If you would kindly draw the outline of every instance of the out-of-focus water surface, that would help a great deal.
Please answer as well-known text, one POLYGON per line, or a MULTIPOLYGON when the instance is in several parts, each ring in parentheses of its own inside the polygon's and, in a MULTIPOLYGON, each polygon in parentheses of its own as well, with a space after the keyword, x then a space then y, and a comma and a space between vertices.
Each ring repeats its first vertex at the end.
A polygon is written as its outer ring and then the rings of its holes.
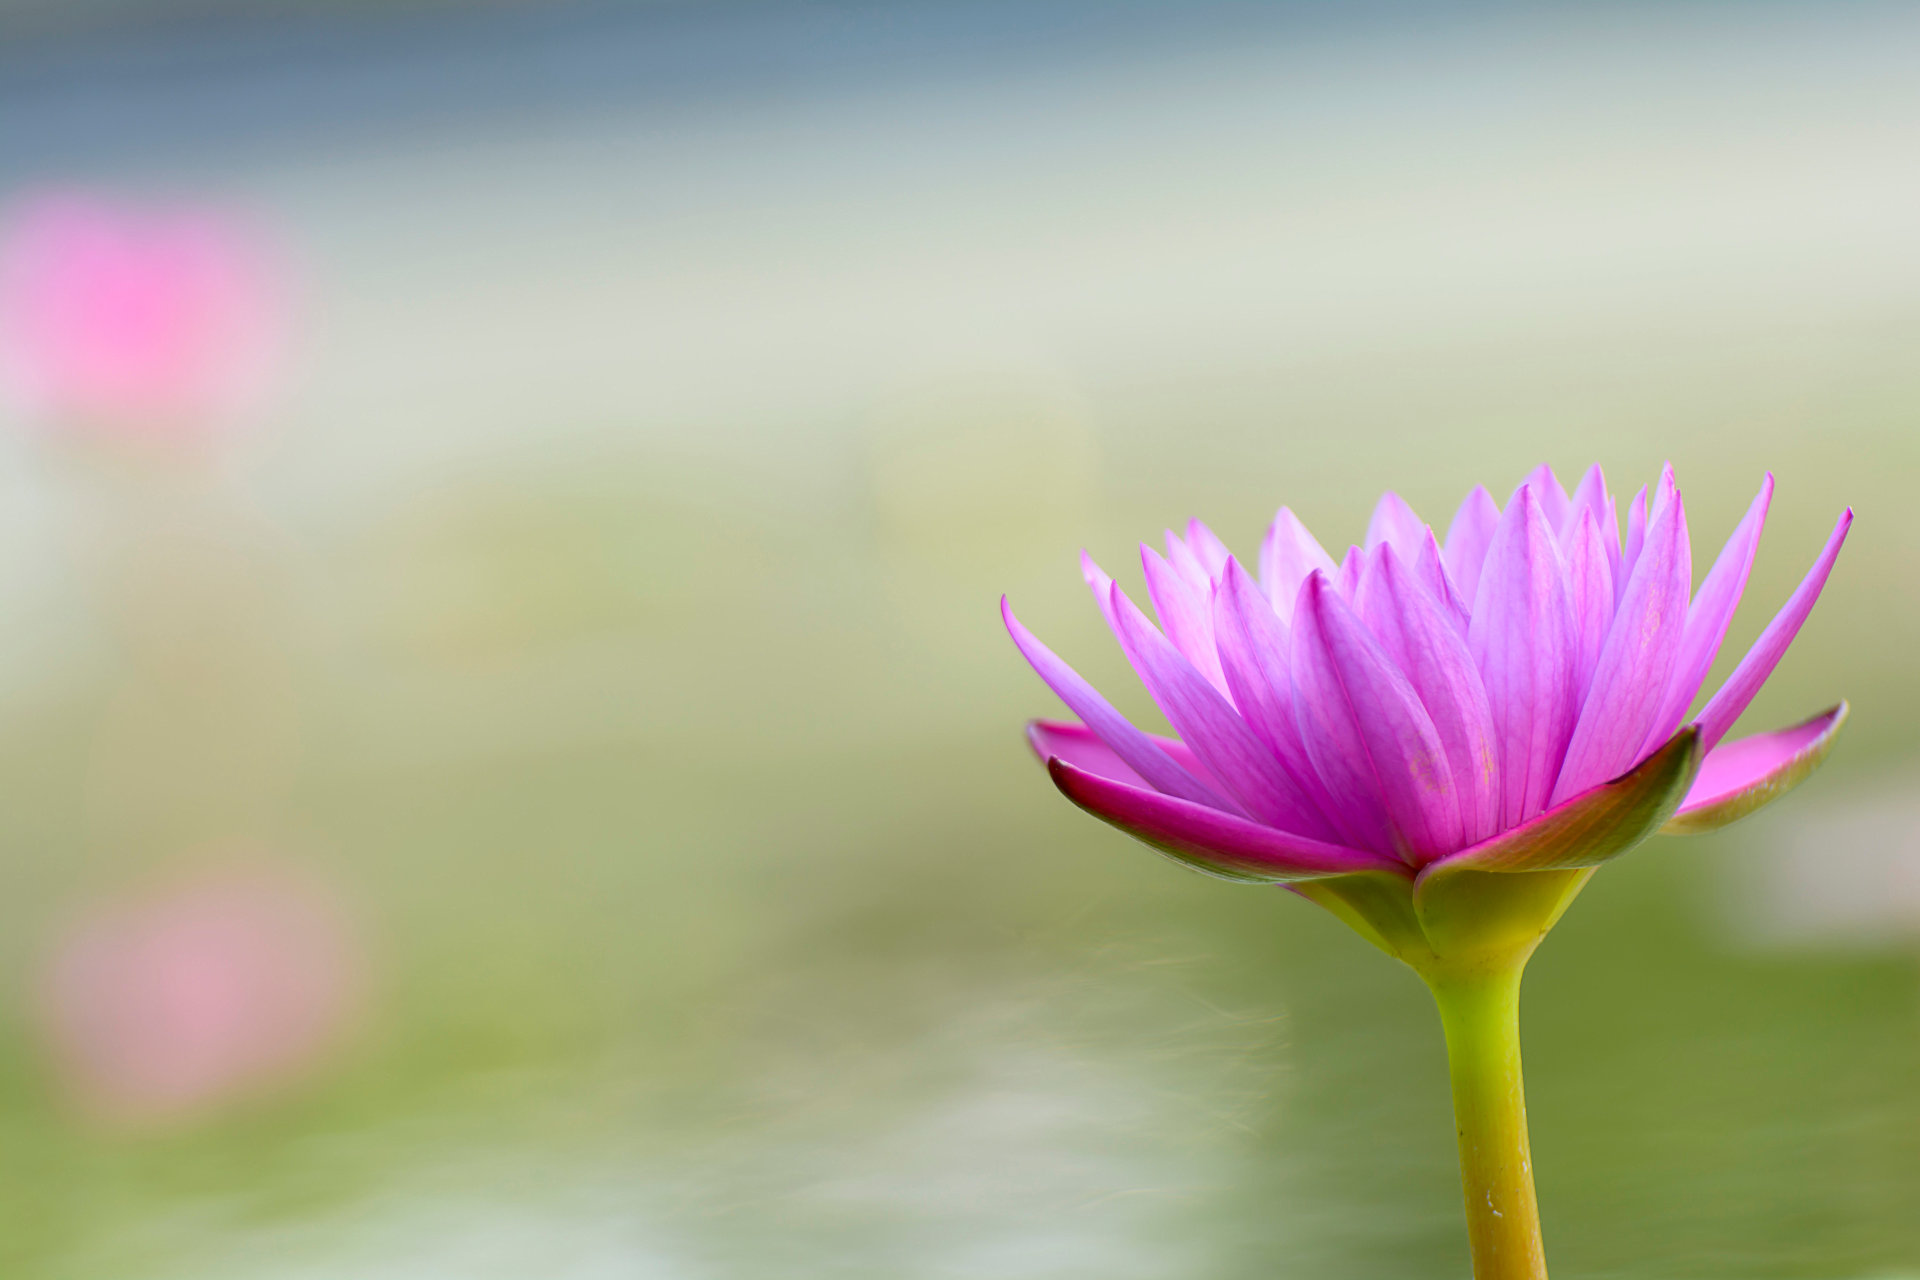
POLYGON ((723 5, 392 10, 307 6, 286 19, 18 5, 0 69, 0 191, 11 206, 51 189, 220 205, 271 232, 292 278, 285 383, 254 420, 189 447, 47 428, 16 408, 0 449, 0 974, 0 1271, 54 1278, 1462 1276, 1467 1270, 1439 1029, 1419 983, 1302 900, 1183 873, 1062 802, 1020 744, 1021 721, 1058 710, 999 630, 998 594, 1128 709, 1152 718, 1077 579, 1081 544, 1114 566, 1167 524, 1200 514, 1245 553, 1281 501, 1343 545, 1389 485, 1439 523, 1473 482, 1503 492, 1542 459, 1572 474, 1597 458, 1627 492, 1674 460, 1703 566, 1770 467, 1780 490, 1730 652, 1743 652, 1849 502, 1859 523, 1818 611, 1747 722, 1770 728, 1849 696, 1855 719, 1828 769, 1789 801, 1708 841, 1657 840, 1600 874, 1531 966, 1524 1035, 1546 1239, 1558 1276, 1893 1280, 1920 1274, 1920 559, 1910 499, 1920 481, 1920 23, 1907 8, 1801 6, 1429 11, 1054 6, 775 8, 723 5))

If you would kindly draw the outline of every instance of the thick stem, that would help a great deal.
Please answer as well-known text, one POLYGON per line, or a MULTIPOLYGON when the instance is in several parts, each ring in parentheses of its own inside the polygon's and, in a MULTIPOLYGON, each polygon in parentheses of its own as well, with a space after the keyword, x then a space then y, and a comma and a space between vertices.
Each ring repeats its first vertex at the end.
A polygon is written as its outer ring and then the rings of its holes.
POLYGON ((1475 1280, 1547 1280, 1529 1153, 1518 1029, 1518 999, 1523 957, 1520 962, 1471 973, 1428 976, 1442 1020, 1448 1052, 1467 1220, 1475 1280))

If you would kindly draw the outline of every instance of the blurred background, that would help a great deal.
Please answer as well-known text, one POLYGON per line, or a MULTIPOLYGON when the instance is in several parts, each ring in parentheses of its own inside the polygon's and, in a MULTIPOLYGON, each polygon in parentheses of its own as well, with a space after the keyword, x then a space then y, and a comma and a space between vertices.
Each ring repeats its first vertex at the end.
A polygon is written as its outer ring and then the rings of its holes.
POLYGON ((1526 1044, 1538 1182, 1556 1276, 1896 1280, 1920 1275, 1920 537, 1909 510, 1920 475, 1920 9, 1864 5, 1343 6, 918 0, 913 4, 0 1, 0 601, 0 1272, 28 1278, 1453 1277, 1467 1272, 1441 1037, 1420 984, 1302 900, 1183 873, 1060 801, 1019 739, 1023 720, 1060 711, 1000 631, 997 595, 1131 711, 1153 718, 1078 581, 1081 545, 1117 569, 1162 528, 1198 514, 1245 554, 1282 501, 1343 546, 1389 485, 1441 525, 1474 482, 1503 494, 1543 459, 1570 477, 1597 459, 1626 494, 1674 460, 1704 567, 1769 468, 1779 495, 1729 653, 1744 652, 1849 502, 1860 519, 1823 602, 1746 724, 1769 729, 1850 697, 1855 719, 1824 774, 1766 814, 1706 841, 1657 840, 1598 877, 1531 967, 1526 1044))

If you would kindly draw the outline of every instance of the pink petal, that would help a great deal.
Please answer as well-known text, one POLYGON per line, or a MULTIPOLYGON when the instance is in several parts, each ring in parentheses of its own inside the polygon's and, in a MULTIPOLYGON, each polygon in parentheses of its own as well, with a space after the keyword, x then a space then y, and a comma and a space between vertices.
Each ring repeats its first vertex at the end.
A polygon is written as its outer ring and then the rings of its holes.
POLYGON ((1338 570, 1329 580, 1344 599, 1351 601, 1357 594, 1366 569, 1367 559, 1365 551, 1357 546, 1350 546, 1338 570))
POLYGON ((1097 605, 1109 627, 1113 629, 1116 625, 1111 606, 1112 578, 1104 572, 1084 548, 1080 554, 1080 563, 1083 579, 1093 595, 1097 605))
MULTIPOLYGON (((1143 544, 1141 548, 1142 565, 1150 598, 1165 635, 1196 669, 1218 690, 1226 690, 1213 634, 1210 586, 1195 587, 1190 579, 1175 570, 1153 550, 1143 544)), ((1178 540, 1169 535, 1169 541, 1179 546, 1178 540)))
POLYGON ((1444 747, 1412 687, 1322 575, 1314 575, 1303 588, 1293 636, 1293 669, 1297 694, 1296 709, 1308 749, 1330 790, 1344 799, 1358 795, 1376 796, 1391 831, 1391 847, 1421 862, 1460 845, 1462 828, 1444 747))
POLYGON ((1662 830, 1671 834, 1695 834, 1725 826, 1771 802, 1809 776, 1828 756, 1849 713, 1844 701, 1827 712, 1790 728, 1723 743, 1705 757, 1698 777, 1675 815, 1662 830))
POLYGON ((1468 630, 1470 615, 1467 603, 1457 588, 1447 567, 1439 545, 1429 528, 1425 533, 1410 564, 1413 576, 1442 607, 1463 638, 1468 630))
POLYGON ((1572 637, 1572 617, 1560 554, 1533 487, 1522 485, 1503 514, 1480 579, 1469 632, 1469 644, 1487 691, 1499 753, 1502 794, 1500 827, 1514 827, 1546 808, 1574 724, 1572 637))
POLYGON ((1643 487, 1636 494, 1629 508, 1626 534, 1620 563, 1615 575, 1616 596, 1622 595, 1626 583, 1630 578, 1644 543, 1648 520, 1647 490, 1643 487))
POLYGON ((1602 468, 1596 463, 1585 474, 1571 496, 1568 523, 1559 533, 1563 544, 1575 532, 1582 512, 1587 510, 1592 513, 1604 541, 1609 532, 1617 550, 1619 535, 1618 524, 1612 522, 1613 504, 1608 492, 1602 468))
POLYGON ((1562 530, 1568 526, 1572 508, 1566 492, 1549 465, 1542 464, 1529 474, 1523 485, 1533 491, 1549 528, 1557 538, 1562 530))
POLYGON ((1827 542, 1811 569, 1780 612, 1776 615, 1718 692, 1713 695, 1696 719, 1708 751, 1717 745, 1751 702, 1793 640, 1818 599, 1851 526, 1853 513, 1850 507, 1841 516, 1827 542))
POLYGON ((1214 599, 1215 628, 1222 666, 1232 698, 1247 723, 1280 760, 1327 821, 1324 831, 1346 843, 1364 843, 1316 772, 1307 753, 1295 716, 1289 657, 1291 642, 1288 631, 1258 586, 1238 562, 1230 559, 1214 599))
POLYGON ((1197 519, 1191 519, 1187 527, 1187 544, 1199 560, 1208 575, 1210 585, 1219 580, 1230 557, 1230 553, 1222 541, 1203 523, 1197 519))
POLYGON ((1643 549, 1622 594, 1597 663, 1552 796, 1554 804, 1627 770, 1640 755, 1668 687, 1684 632, 1692 570, 1683 503, 1677 494, 1656 502, 1643 549))
POLYGON ((1001 603, 1003 622, 1024 657, 1056 695, 1110 747, 1116 755, 1149 784, 1170 795, 1223 810, 1237 809, 1233 804, 1220 796, 1213 788, 1195 778, 1159 748, 1149 736, 1128 721, 1082 677, 1021 625, 1004 596, 1001 603))
POLYGON ((1483 486, 1476 486, 1461 504, 1448 530, 1445 547, 1446 565, 1463 599, 1470 603, 1475 600, 1484 562, 1499 523, 1501 511, 1483 486))
POLYGON ((1748 580, 1774 487, 1774 477, 1768 473, 1751 505, 1713 565, 1689 606, 1685 631, 1667 693, 1643 749, 1667 738, 1680 725, 1717 655, 1748 580))
POLYGON ((1332 575, 1335 570, 1333 561, 1315 538, 1288 508, 1281 507, 1262 542, 1259 558, 1260 579, 1277 614, 1284 620, 1291 618, 1301 584, 1316 570, 1332 575))
POLYGON ((1320 825, 1318 811, 1274 754, 1245 723, 1224 696, 1195 669, 1116 585, 1111 593, 1120 644, 1159 708, 1181 737, 1226 789, 1252 817, 1285 830, 1303 833, 1320 825))
POLYGON ((1397 493, 1388 490, 1380 498, 1372 514, 1366 534, 1365 549, 1370 552, 1382 544, 1392 544, 1404 557, 1411 559, 1427 531, 1426 525, 1397 493))
POLYGON ((1661 829, 1676 808, 1697 774, 1701 755, 1696 728, 1684 729, 1627 774, 1565 800, 1521 825, 1433 863, 1421 872, 1417 893, 1435 879, 1452 871, 1526 872, 1594 866, 1620 854, 1661 829))
POLYGON ((1239 880, 1286 882, 1398 866, 1391 858, 1293 835, 1215 810, 1078 769, 1063 759, 1049 760, 1049 772, 1061 792, 1080 807, 1177 860, 1207 872, 1239 880))
MULTIPOLYGON (((1029 744, 1042 763, 1057 756, 1086 771, 1137 786, 1149 785, 1090 728, 1080 722, 1036 720, 1029 722, 1026 732, 1029 744)), ((1196 778, 1205 777, 1205 769, 1188 747, 1177 739, 1158 735, 1147 735, 1152 742, 1196 778)))
POLYGON ((1576 660, 1574 684, 1576 700, 1586 697, 1614 616, 1614 585, 1599 524, 1590 507, 1578 510, 1574 528, 1563 541, 1569 577, 1569 598, 1573 614, 1576 660))
POLYGON ((1185 540, 1168 529, 1164 534, 1168 561, 1195 594, 1201 598, 1211 598, 1212 578, 1206 567, 1185 540))
MULTIPOLYGON (((1470 843, 1486 838, 1496 830, 1500 807, 1498 763, 1488 696, 1463 634, 1417 573, 1406 570, 1390 545, 1383 548, 1369 576, 1360 607, 1360 615, 1413 688, 1445 748, 1460 811, 1464 840, 1470 843)), ((1430 535, 1423 545, 1433 547, 1430 535)))

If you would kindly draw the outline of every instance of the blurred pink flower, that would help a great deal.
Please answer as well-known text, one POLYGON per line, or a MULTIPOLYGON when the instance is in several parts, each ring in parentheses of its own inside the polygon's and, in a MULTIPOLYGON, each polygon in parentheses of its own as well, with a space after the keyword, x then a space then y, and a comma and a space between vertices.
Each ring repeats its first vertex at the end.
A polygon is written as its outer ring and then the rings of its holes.
POLYGON ((218 212, 196 208, 145 208, 117 205, 77 193, 39 196, 15 209, 0 245, 0 373, 27 414, 58 426, 151 436, 190 437, 224 425, 256 406, 269 388, 284 338, 285 303, 279 266, 256 233, 218 212))
POLYGON ((284 871, 249 867, 209 877, 150 896, 98 907, 58 940, 44 977, 41 1004, 45 1027, 68 1084, 88 1110, 109 1121, 140 1123, 172 1119, 256 1095, 304 1075, 340 1043, 359 1006, 363 975, 358 949, 334 899, 314 882, 284 871))

